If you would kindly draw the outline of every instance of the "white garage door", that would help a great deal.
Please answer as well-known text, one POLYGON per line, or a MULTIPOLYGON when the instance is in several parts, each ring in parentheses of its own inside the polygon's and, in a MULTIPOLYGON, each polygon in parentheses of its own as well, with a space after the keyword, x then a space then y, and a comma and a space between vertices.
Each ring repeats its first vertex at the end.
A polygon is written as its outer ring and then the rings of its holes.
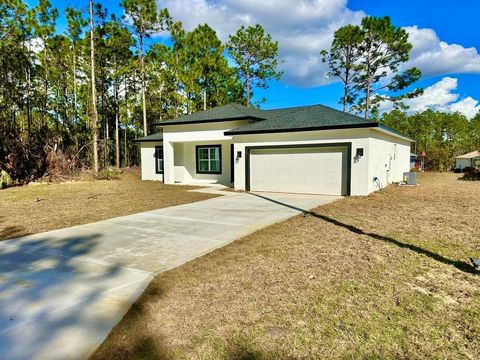
POLYGON ((347 195, 347 147, 306 147, 302 148, 250 149, 250 191, 259 191, 285 192, 315 194, 338 195, 347 195))

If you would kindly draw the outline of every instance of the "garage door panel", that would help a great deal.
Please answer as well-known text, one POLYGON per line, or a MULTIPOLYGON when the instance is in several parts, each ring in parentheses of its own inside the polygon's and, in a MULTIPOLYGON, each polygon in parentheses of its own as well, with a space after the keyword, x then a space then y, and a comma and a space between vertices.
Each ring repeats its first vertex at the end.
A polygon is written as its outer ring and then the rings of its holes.
POLYGON ((346 157, 347 151, 346 147, 334 148, 317 147, 312 148, 258 149, 252 149, 250 153, 250 190, 256 191, 289 192, 340 195, 346 195, 346 157))

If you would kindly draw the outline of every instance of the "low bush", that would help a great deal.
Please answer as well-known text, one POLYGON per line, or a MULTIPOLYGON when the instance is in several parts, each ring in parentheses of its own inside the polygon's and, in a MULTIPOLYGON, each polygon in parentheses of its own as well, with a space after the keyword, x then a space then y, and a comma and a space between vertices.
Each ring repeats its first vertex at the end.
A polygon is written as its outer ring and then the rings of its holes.
POLYGON ((13 181, 11 177, 6 171, 2 170, 0 172, 0 189, 3 189, 9 187, 13 185, 13 181))
POLYGON ((464 173, 464 175, 460 178, 461 180, 470 181, 480 181, 480 169, 473 169, 469 171, 464 173))
POLYGON ((117 169, 113 168, 106 168, 104 169, 103 169, 98 172, 97 179, 102 180, 113 180, 118 179, 122 172, 117 169))

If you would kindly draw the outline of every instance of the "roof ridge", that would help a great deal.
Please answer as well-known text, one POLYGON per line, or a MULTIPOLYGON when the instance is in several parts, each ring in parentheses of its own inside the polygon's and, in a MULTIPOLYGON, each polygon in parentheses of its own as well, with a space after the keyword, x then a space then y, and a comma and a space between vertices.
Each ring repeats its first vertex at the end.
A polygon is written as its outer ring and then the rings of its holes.
POLYGON ((275 118, 281 119, 292 114, 297 114, 302 111, 305 111, 311 109, 318 108, 325 109, 325 110, 337 113, 341 113, 342 116, 345 116, 350 117, 363 122, 366 123, 378 122, 378 121, 367 119, 358 115, 345 111, 343 111, 321 104, 314 104, 316 105, 311 105, 301 106, 289 108, 277 109, 279 110, 283 110, 298 109, 288 114, 281 114, 275 115, 274 119, 275 118))
POLYGON ((325 106, 321 104, 312 104, 310 105, 301 105, 289 107, 276 108, 272 109, 266 109, 263 111, 277 111, 286 110, 301 109, 318 106, 325 106))

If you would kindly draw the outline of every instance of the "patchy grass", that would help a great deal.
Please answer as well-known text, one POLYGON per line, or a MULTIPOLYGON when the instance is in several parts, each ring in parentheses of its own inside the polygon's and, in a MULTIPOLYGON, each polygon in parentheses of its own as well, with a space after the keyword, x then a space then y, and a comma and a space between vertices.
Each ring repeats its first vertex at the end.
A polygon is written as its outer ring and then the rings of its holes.
POLYGON ((206 359, 341 358, 456 358, 478 359, 480 355, 480 274, 474 274, 467 261, 470 256, 480 256, 480 184, 460 181, 457 174, 419 173, 419 187, 392 186, 367 197, 350 197, 316 209, 308 216, 299 216, 266 228, 181 267, 157 276, 142 296, 94 355, 92 359, 146 359, 173 358, 206 359))
POLYGON ((159 182, 141 181, 138 171, 128 170, 122 174, 118 180, 105 180, 71 181, 57 184, 43 183, 36 183, 24 186, 0 190, 0 240, 35 233, 57 229, 155 209, 202 200, 213 197, 212 195, 187 191, 195 187, 179 186, 174 185, 169 186, 159 182))

